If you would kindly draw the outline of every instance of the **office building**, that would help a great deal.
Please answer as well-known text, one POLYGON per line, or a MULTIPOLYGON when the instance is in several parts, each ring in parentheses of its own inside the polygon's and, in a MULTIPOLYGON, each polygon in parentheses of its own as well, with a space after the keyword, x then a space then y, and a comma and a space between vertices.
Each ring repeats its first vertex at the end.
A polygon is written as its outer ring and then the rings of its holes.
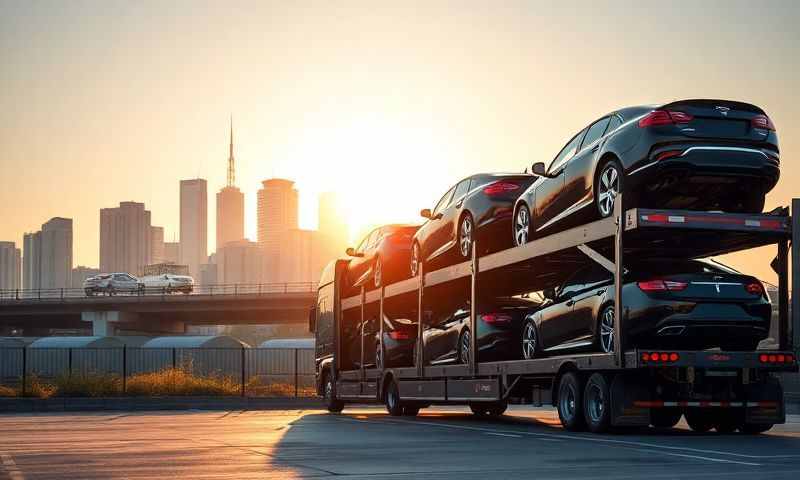
POLYGON ((244 239, 244 194, 235 186, 235 172, 233 142, 233 130, 231 122, 227 179, 227 185, 219 191, 216 196, 216 248, 218 249, 229 242, 238 241, 244 239))
POLYGON ((14 242, 4 241, 0 241, 0 290, 14 290, 22 288, 21 281, 21 251, 16 246, 14 242))
MULTIPOLYGON (((180 261, 180 246, 179 242, 164 242, 164 254, 162 262, 167 263, 178 264, 180 261)), ((188 275, 188 269, 187 272, 188 275)))
POLYGON ((73 239, 72 219, 55 217, 42 225, 42 229, 37 232, 24 234, 23 251, 24 288, 29 289, 48 289, 69 288, 71 284, 73 239))
POLYGON ((153 264, 161 263, 165 261, 165 251, 164 232, 164 228, 159 226, 150 226, 150 262, 153 264))
POLYGON ((103 273, 122 272, 138 275, 143 267, 151 263, 152 234, 151 229, 151 212, 145 209, 144 203, 130 202, 121 202, 117 208, 105 208, 100 210, 100 269, 103 273))
POLYGON ((286 179, 270 179, 262 182, 264 187, 258 191, 258 207, 257 211, 258 223, 258 242, 264 250, 264 276, 266 281, 281 282, 280 266, 282 250, 286 254, 281 244, 282 238, 287 231, 298 228, 298 193, 294 186, 294 182, 286 179))
POLYGON ((41 288, 41 231, 25 233, 23 237, 23 288, 27 290, 37 289, 41 288))
POLYGON ((246 283, 254 284, 262 282, 263 250, 258 243, 245 240, 240 240, 227 243, 216 251, 217 281, 221 284, 241 284, 246 283))
POLYGON ((207 263, 208 250, 207 241, 207 182, 203 179, 180 180, 180 263, 189 266, 190 274, 199 279, 200 265, 207 263))

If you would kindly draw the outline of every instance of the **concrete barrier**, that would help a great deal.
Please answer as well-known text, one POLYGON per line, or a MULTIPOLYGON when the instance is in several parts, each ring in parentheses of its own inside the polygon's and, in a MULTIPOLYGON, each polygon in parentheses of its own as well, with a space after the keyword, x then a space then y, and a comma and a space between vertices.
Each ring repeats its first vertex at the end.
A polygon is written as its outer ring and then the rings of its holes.
POLYGON ((320 398, 268 398, 246 397, 125 397, 87 398, 55 397, 50 399, 28 398, 0 398, 0 413, 62 412, 77 411, 146 411, 169 410, 263 410, 314 409, 324 407, 320 398))

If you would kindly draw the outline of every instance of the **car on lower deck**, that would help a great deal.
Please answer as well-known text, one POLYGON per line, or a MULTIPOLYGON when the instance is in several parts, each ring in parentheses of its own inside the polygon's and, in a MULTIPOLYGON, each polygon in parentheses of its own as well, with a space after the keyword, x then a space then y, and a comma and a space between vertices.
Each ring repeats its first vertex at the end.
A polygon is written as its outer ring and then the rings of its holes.
POLYGON ((371 316, 362 323, 357 321, 351 329, 346 327, 343 331, 343 343, 346 347, 346 355, 355 370, 362 367, 362 343, 363 345, 363 368, 385 368, 413 366, 414 358, 414 350, 417 337, 417 321, 407 318, 394 318, 384 317, 383 334, 383 350, 381 350, 380 334, 380 327, 377 321, 377 316, 371 316))
POLYGON ((616 195, 623 190, 626 207, 702 210, 716 210, 735 213, 761 213, 764 207, 765 196, 776 184, 780 175, 779 145, 774 124, 761 108, 747 103, 724 100, 682 100, 657 106, 639 106, 617 110, 595 121, 575 135, 547 166, 539 161, 532 166, 533 172, 541 177, 520 196, 515 205, 513 234, 514 245, 524 244, 530 239, 611 215, 616 195))
POLYGON ((461 180, 444 194, 433 209, 424 209, 419 213, 427 220, 414 235, 411 256, 410 271, 412 276, 417 276, 422 262, 427 271, 471 259, 472 240, 476 240, 480 254, 502 250, 514 246, 507 235, 511 225, 513 207, 517 197, 531 185, 536 177, 525 173, 488 173, 474 175, 461 180))
MULTIPOLYGON (((622 301, 626 310, 625 327, 627 346, 641 348, 702 349, 719 347, 725 350, 752 351, 768 335, 771 317, 771 303, 762 283, 754 277, 742 274, 714 262, 695 260, 664 259, 629 263, 623 280, 622 301)), ((547 299, 540 310, 528 316, 522 334, 523 358, 533 358, 568 351, 580 350, 610 353, 614 351, 614 286, 612 274, 597 263, 576 271, 559 287, 543 294, 547 299)))
MULTIPOLYGON (((521 358, 521 349, 519 341, 526 316, 539 308, 539 303, 532 300, 511 297, 479 300, 476 341, 478 350, 478 361, 489 361, 512 360, 521 358)), ((470 305, 466 303, 453 310, 449 310, 432 315, 430 320, 423 331, 423 344, 426 364, 435 365, 468 362, 471 343, 470 318, 470 305)))

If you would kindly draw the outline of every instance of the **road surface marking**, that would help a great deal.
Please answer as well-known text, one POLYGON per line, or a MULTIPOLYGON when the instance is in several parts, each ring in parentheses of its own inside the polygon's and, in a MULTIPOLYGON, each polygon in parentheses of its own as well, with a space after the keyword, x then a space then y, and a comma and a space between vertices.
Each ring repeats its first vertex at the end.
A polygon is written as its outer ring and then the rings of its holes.
POLYGON ((485 435, 500 436, 505 437, 520 438, 524 437, 522 435, 512 434, 501 433, 491 432, 484 432, 485 435))
MULTIPOLYGON (((760 463, 745 462, 743 461, 715 458, 702 456, 685 454, 670 452, 658 452, 659 454, 678 457, 687 458, 697 459, 720 463, 729 463, 742 465, 755 466, 760 466, 760 463)), ((654 453, 653 450, 647 449, 640 449, 625 447, 626 448, 630 448, 631 450, 650 454, 654 453)))

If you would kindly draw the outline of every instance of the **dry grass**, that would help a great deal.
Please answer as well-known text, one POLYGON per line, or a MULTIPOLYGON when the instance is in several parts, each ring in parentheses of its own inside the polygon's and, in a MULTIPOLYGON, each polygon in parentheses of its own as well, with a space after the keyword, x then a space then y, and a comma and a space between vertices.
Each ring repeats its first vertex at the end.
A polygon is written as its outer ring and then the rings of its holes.
POLYGON ((258 377, 253 377, 246 385, 246 392, 248 396, 259 397, 295 397, 295 393, 299 397, 311 397, 316 395, 316 390, 314 386, 306 386, 300 385, 296 391, 294 383, 283 383, 271 382, 263 383, 258 377))
POLYGON ((116 375, 100 374, 83 374, 70 376, 66 375, 59 376, 55 380, 55 395, 61 397, 105 397, 119 395, 122 391, 122 382, 120 377, 116 375))
POLYGON ((16 397, 17 395, 17 390, 6 386, 0 385, 0 397, 16 397))
POLYGON ((234 381, 231 377, 221 376, 201 377, 195 376, 181 369, 174 369, 170 368, 158 372, 138 374, 128 377, 126 385, 126 394, 133 396, 191 396, 204 395, 215 396, 236 395, 240 394, 241 384, 234 381))

